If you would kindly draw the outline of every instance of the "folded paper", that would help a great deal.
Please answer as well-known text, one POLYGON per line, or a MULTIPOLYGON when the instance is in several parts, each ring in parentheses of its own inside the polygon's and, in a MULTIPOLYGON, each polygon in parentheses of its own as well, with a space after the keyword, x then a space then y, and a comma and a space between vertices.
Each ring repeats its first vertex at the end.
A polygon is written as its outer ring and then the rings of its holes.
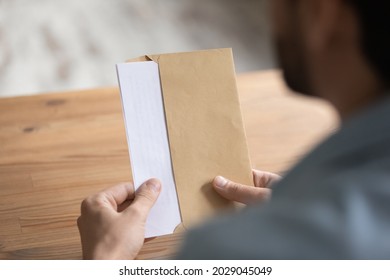
POLYGON ((125 119, 129 150, 132 164, 133 183, 137 188, 144 182, 150 178, 158 178, 164 186, 159 198, 150 212, 147 220, 145 236, 150 237, 168 234, 173 232, 180 223, 181 219, 173 173, 166 126, 158 66, 154 61, 142 62, 122 64, 117 65, 119 76, 120 87, 122 92, 122 99, 124 118, 125 119))
MULTIPOLYGON (((118 72, 123 102, 128 94, 139 94, 140 99, 136 103, 142 103, 142 90, 136 90, 131 93, 124 86, 122 80, 142 80, 137 74, 131 78, 122 73, 121 68, 143 62, 152 62, 158 69, 162 101, 171 165, 164 173, 172 173, 180 214, 182 228, 187 228, 211 216, 222 209, 233 207, 232 203, 219 196, 213 189, 211 183, 215 176, 221 175, 243 184, 252 185, 251 168, 243 123, 240 108, 236 84, 233 59, 231 49, 218 49, 205 51, 156 55, 148 55, 118 66, 118 72)), ((142 121, 137 119, 134 108, 139 104, 127 105, 124 101, 123 106, 130 150, 130 154, 134 153, 131 148, 133 141, 142 141, 143 134, 138 131, 145 130, 142 126, 142 121), (131 121, 139 122, 138 126, 130 125, 131 121), (139 139, 134 140, 131 135, 139 139)), ((130 155, 134 179, 139 178, 140 170, 149 168, 150 163, 136 160, 134 156, 130 155)), ((169 220, 175 220, 170 214, 165 214, 163 209, 159 209, 160 214, 159 218, 149 217, 148 224, 158 221, 164 224, 163 217, 169 215, 169 220)), ((163 185, 163 191, 172 192, 171 185, 163 185)), ((167 201, 162 194, 159 199, 163 200, 163 206, 167 201)), ((156 160, 150 157, 150 161, 156 160)))

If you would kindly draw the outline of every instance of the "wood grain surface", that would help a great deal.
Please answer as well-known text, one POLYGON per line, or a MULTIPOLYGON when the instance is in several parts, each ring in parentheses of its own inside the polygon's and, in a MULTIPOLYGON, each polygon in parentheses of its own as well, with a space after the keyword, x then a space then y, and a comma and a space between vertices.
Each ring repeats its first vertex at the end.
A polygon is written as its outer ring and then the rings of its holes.
MULTIPOLYGON (((76 223, 81 201, 86 197, 116 183, 131 180, 131 174, 119 93, 117 87, 84 91, 46 94, 34 96, 0 99, 0 259, 81 259, 81 247, 76 223)), ((279 71, 268 71, 243 74, 238 77, 238 85, 252 164, 254 168, 282 173, 289 168, 308 150, 337 127, 338 121, 335 113, 327 103, 290 93, 282 84, 279 71)), ((183 238, 179 234, 155 239, 145 244, 139 256, 140 259, 171 258, 183 238)))

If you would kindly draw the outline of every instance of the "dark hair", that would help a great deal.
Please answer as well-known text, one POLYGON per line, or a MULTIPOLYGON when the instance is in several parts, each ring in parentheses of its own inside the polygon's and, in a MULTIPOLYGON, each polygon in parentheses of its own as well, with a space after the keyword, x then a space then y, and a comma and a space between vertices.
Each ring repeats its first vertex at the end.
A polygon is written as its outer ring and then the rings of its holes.
POLYGON ((380 76, 380 77, 387 86, 390 86, 390 0, 349 0, 349 3, 355 8, 359 18, 362 32, 362 45, 363 51, 369 61, 380 76))

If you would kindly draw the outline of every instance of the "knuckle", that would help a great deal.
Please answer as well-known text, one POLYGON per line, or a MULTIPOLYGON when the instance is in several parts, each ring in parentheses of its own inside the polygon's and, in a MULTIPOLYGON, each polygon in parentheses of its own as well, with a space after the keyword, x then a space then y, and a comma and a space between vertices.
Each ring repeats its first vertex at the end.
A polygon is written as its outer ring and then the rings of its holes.
POLYGON ((82 201, 81 206, 81 213, 87 213, 96 207, 103 204, 104 200, 104 195, 100 193, 99 194, 93 195, 88 197, 82 201))
POLYGON ((258 187, 266 188, 269 187, 275 182, 281 179, 281 178, 279 175, 268 172, 263 172, 257 171, 259 172, 254 173, 254 178, 255 186, 258 187))
POLYGON ((101 203, 106 200, 107 196, 103 193, 99 193, 95 195, 91 197, 91 198, 94 203, 94 204, 98 204, 101 203))
POLYGON ((85 199, 84 199, 81 204, 81 213, 84 213, 89 211, 92 206, 92 199, 93 198, 89 197, 85 199))
POLYGON ((241 186, 239 184, 231 182, 229 185, 229 191, 233 194, 239 193, 241 188, 241 186))
POLYGON ((153 195, 150 191, 144 191, 146 190, 142 191, 137 194, 138 198, 142 200, 147 201, 148 204, 153 204, 155 200, 154 196, 153 195))
POLYGON ((269 180, 268 176, 265 176, 267 175, 263 173, 259 173, 256 178, 255 182, 255 186, 258 187, 264 188, 265 187, 268 185, 269 180))

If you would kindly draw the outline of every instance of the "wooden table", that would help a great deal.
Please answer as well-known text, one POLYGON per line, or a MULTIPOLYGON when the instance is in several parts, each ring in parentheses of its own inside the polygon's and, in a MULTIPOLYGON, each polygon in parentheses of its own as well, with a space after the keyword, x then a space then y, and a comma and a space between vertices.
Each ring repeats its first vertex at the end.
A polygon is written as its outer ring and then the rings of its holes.
MULTIPOLYGON (((81 259, 80 241, 76 223, 81 201, 87 196, 119 182, 130 180, 131 174, 119 93, 117 87, 110 88, 0 99, 0 259, 81 259)), ((289 93, 281 81, 280 73, 276 71, 268 71, 238 75, 238 85, 252 163, 255 168, 281 173, 292 165, 316 143, 335 128, 338 122, 334 112, 325 102, 289 93)), ((140 254, 141 259, 170 257, 182 239, 179 234, 155 239, 147 243, 140 254)))

